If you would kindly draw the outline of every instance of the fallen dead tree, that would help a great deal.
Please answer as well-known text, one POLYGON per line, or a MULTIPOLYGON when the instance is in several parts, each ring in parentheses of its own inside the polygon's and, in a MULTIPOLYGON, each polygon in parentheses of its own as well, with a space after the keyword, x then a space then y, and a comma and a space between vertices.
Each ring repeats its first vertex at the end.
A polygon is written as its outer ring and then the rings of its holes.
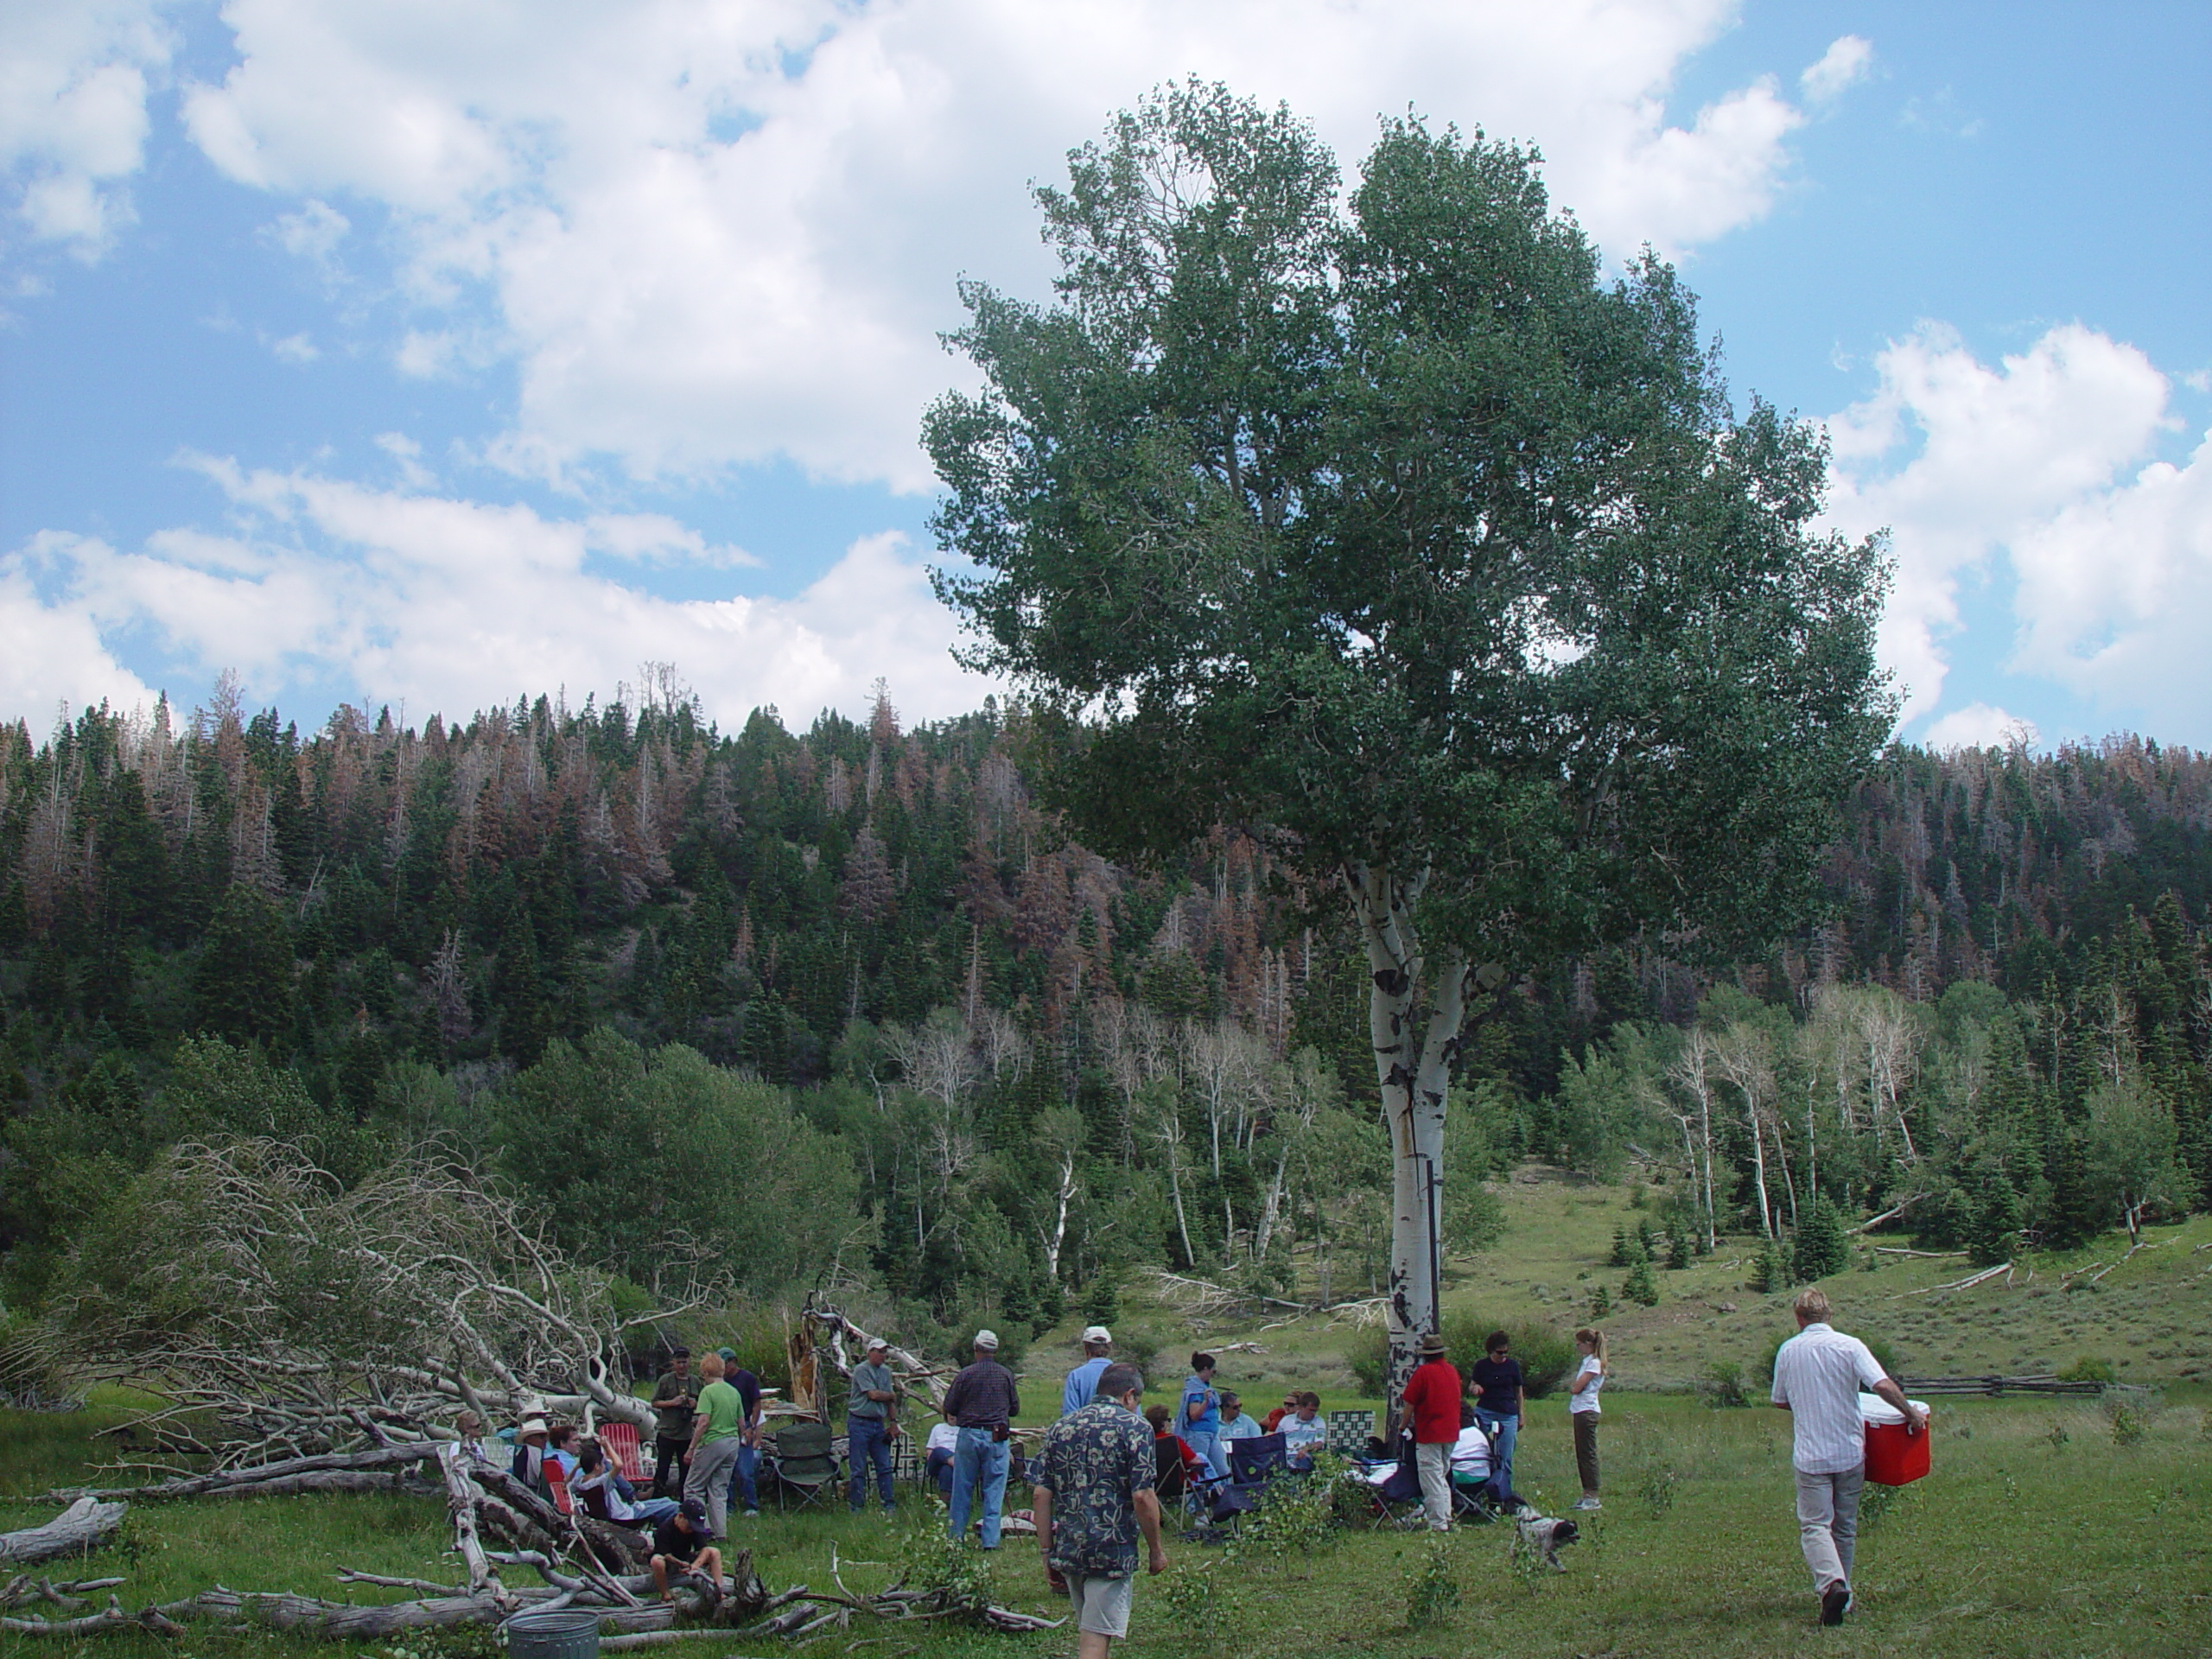
POLYGON ((92 1495, 77 1497, 60 1516, 41 1526, 0 1534, 0 1564, 16 1566, 38 1563, 87 1552, 105 1542, 120 1527, 127 1510, 126 1503, 101 1501, 92 1495))
MULTIPOLYGON (((624 1334, 725 1300, 728 1284, 697 1272, 662 1285, 648 1312, 618 1313, 607 1275, 565 1259, 518 1208, 461 1167, 420 1160, 398 1163, 346 1187, 287 1142, 175 1147, 73 1255, 49 1315, 0 1355, 0 1382, 123 1382, 165 1402, 126 1426, 165 1448, 207 1453, 221 1470, 282 1456, 397 1449, 452 1434, 451 1419, 465 1408, 489 1426, 539 1412, 627 1421, 651 1436, 654 1414, 631 1393, 623 1367, 624 1334)), ((295 1490, 342 1490, 358 1483, 318 1479, 295 1490)))
POLYGON ((105 1608, 89 1609, 86 1592, 119 1585, 118 1580, 31 1587, 25 1577, 0 1599, 0 1630, 14 1635, 75 1639, 130 1630, 175 1636, 200 1627, 238 1637, 276 1630, 332 1641, 367 1642, 423 1630, 499 1624, 520 1611, 569 1607, 598 1612, 602 1632, 630 1647, 707 1633, 737 1638, 803 1637, 863 1619, 879 1622, 961 1619, 983 1628, 1022 1631, 1053 1628, 1058 1624, 974 1599, 952 1582, 914 1585, 901 1579, 880 1591, 854 1592, 844 1584, 833 1552, 829 1591, 799 1585, 772 1593, 754 1571, 749 1549, 731 1550, 722 1577, 712 1583, 695 1574, 672 1583, 673 1602, 660 1601, 647 1572, 609 1568, 600 1551, 624 1529, 559 1512, 522 1483, 448 1444, 435 1453, 467 1582, 451 1585, 338 1569, 341 1583, 422 1592, 380 1605, 279 1592, 238 1592, 219 1585, 192 1597, 128 1611, 111 1593, 105 1608), (510 1586, 505 1573, 526 1567, 538 1582, 510 1586), (21 1610, 34 1599, 54 1611, 34 1615, 21 1610))
MULTIPOLYGON (((825 1363, 841 1377, 849 1378, 851 1370, 879 1335, 862 1329, 841 1311, 810 1293, 790 1343, 792 1403, 803 1411, 827 1421, 828 1394, 823 1366, 825 1363)), ((940 1408, 957 1368, 934 1363, 884 1338, 888 1346, 887 1358, 902 1383, 925 1395, 934 1409, 940 1408)))
MULTIPOLYGON (((229 1495, 267 1496, 301 1491, 388 1490, 414 1467, 435 1458, 447 1442, 420 1440, 354 1452, 328 1453, 213 1471, 205 1474, 172 1477, 156 1483, 125 1487, 58 1490, 52 1495, 56 1500, 80 1495, 98 1499, 152 1502, 229 1495), (355 1485, 354 1479, 373 1484, 355 1485)), ((423 1484, 424 1491, 438 1490, 423 1484)))

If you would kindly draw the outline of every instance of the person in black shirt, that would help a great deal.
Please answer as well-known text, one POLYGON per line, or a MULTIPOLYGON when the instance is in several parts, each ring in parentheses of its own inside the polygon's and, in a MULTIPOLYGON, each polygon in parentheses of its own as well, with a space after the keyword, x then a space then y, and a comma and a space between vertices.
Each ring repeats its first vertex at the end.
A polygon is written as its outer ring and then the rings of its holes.
POLYGON ((702 1500, 687 1497, 676 1512, 658 1523, 655 1529, 651 1567, 655 1585, 665 1602, 675 1600, 669 1577, 671 1566, 719 1586, 723 1565, 718 1549, 708 1541, 706 1509, 702 1500))
POLYGON ((1493 1478, 1502 1491, 1512 1492, 1511 1469, 1517 1435, 1525 1408, 1525 1379, 1519 1362, 1510 1357, 1508 1334, 1502 1330, 1491 1332, 1485 1341, 1485 1357, 1471 1367, 1469 1382, 1478 1395, 1475 1410, 1477 1421, 1493 1434, 1498 1450, 1493 1478))

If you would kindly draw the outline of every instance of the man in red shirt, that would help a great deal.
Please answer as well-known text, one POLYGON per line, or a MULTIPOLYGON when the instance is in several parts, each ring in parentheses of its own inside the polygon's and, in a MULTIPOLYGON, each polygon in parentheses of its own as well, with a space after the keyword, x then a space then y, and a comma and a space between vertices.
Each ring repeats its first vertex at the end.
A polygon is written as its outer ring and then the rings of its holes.
POLYGON ((1462 1385, 1459 1373, 1447 1359, 1442 1336, 1430 1332, 1421 1338, 1417 1351, 1421 1362, 1408 1380, 1402 1395, 1404 1408, 1412 1421, 1416 1446, 1416 1460, 1427 1525, 1432 1531, 1448 1531, 1451 1514, 1450 1456, 1460 1429, 1462 1385))

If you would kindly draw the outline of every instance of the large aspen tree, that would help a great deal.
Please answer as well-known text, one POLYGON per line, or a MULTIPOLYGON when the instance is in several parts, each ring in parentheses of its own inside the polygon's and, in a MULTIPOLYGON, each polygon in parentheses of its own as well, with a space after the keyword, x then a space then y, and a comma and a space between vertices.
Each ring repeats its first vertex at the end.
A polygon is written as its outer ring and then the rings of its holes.
POLYGON ((1808 903, 1811 857, 1890 725, 1872 640, 1885 577, 1878 547, 1816 532, 1827 466, 1820 435, 1758 403, 1736 417, 1675 272, 1649 254, 1615 281, 1570 217, 1551 211, 1531 151, 1390 120, 1348 195, 1331 156, 1302 123, 1195 82, 1159 92, 1071 157, 1070 186, 1035 193, 1061 267, 1055 302, 1037 307, 968 283, 969 324, 951 340, 982 372, 981 392, 945 396, 929 411, 925 437, 948 492, 934 526, 953 555, 938 588, 975 632, 974 663, 1015 680, 1062 736, 1046 789, 1102 850, 1157 854, 1224 823, 1262 836, 1300 890, 1349 904, 1368 958, 1376 1071, 1395 1156, 1390 1313, 1394 1386, 1439 1316, 1444 1115, 1455 1058, 1479 1005, 1560 954, 1640 932, 1678 953, 1778 934, 1808 903))

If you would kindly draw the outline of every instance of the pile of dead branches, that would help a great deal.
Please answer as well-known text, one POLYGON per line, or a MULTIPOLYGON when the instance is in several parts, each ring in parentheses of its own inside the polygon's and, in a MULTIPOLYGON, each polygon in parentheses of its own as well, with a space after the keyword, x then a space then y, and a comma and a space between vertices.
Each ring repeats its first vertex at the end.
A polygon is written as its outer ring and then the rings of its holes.
POLYGON ((490 1427, 540 1412, 629 1421, 650 1436, 653 1414, 630 1393, 623 1367, 625 1333, 727 1299, 728 1286, 701 1274, 666 1286, 650 1311, 619 1313, 607 1276, 564 1259, 519 1208, 460 1166, 413 1160, 372 1174, 349 1189, 288 1143, 254 1140, 220 1147, 179 1146, 139 1183, 141 1202, 118 1206, 74 1255, 48 1315, 0 1357, 0 1374, 63 1380, 73 1388, 117 1381, 159 1396, 164 1403, 126 1427, 162 1450, 207 1456, 220 1468, 283 1457, 380 1448, 437 1437, 464 1407, 490 1427))
POLYGON ((529 1486, 451 1443, 388 1448, 334 1469, 330 1457, 215 1473, 131 1491, 134 1497, 194 1497, 221 1491, 302 1490, 285 1484, 307 1474, 358 1473, 370 1459, 424 1464, 444 1494, 466 1581, 452 1585, 339 1569, 340 1583, 419 1592, 412 1599, 371 1605, 283 1592, 241 1592, 219 1586, 195 1596, 129 1611, 111 1592, 105 1607, 89 1608, 87 1595, 120 1585, 116 1578, 60 1585, 21 1576, 0 1598, 0 1630, 16 1635, 74 1638, 131 1629, 177 1636, 195 1624, 237 1636, 278 1629, 333 1640, 367 1641, 425 1629, 502 1623, 519 1612, 575 1608, 599 1613, 604 1646, 618 1649, 701 1632, 745 1637, 800 1637, 869 1620, 963 1619, 980 1627, 1022 1631, 1058 1624, 968 1598, 951 1586, 893 1585, 881 1591, 855 1593, 844 1585, 834 1554, 830 1568, 834 1588, 817 1592, 804 1584, 772 1593, 753 1570, 749 1550, 731 1550, 719 1580, 692 1574, 671 1581, 671 1600, 658 1599, 649 1573, 650 1543, 642 1533, 558 1510, 529 1486), (536 1582, 507 1584, 506 1574, 525 1568, 536 1582), (21 1610, 34 1601, 54 1610, 34 1614, 21 1610))

